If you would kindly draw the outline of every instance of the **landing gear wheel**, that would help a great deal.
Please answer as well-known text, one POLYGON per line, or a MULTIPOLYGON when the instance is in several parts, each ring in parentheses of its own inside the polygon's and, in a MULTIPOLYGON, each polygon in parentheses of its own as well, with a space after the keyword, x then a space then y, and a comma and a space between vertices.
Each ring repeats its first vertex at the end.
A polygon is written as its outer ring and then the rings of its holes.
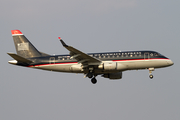
POLYGON ((88 73, 87 76, 88 78, 92 78, 93 76, 93 74, 92 73, 88 73))
POLYGON ((149 76, 151 80, 153 77, 153 75, 151 74, 149 76))
POLYGON ((97 82, 96 78, 95 77, 91 79, 91 82, 94 84, 98 83, 97 82))
POLYGON ((149 68, 149 76, 151 80, 153 78, 152 71, 154 71, 154 68, 149 68))

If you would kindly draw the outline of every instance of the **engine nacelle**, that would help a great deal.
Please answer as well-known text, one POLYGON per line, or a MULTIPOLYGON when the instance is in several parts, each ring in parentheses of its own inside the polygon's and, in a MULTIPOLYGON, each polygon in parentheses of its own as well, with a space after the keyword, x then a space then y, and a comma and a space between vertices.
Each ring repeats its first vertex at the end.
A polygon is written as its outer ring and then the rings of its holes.
POLYGON ((72 65, 70 68, 71 71, 74 72, 81 72, 82 70, 82 68, 80 64, 76 65, 72 65))
POLYGON ((113 73, 103 74, 102 77, 112 79, 121 79, 122 77, 122 72, 117 72, 119 73, 113 73))
POLYGON ((120 63, 116 62, 105 62, 98 66, 99 69, 108 70, 106 71, 115 70, 125 70, 128 68, 126 66, 120 63))

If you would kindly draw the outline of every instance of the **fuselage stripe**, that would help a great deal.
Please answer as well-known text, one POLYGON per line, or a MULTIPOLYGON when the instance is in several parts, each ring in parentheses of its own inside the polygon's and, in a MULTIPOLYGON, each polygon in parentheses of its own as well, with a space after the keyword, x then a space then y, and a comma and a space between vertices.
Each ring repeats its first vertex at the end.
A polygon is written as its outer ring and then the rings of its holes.
POLYGON ((53 65, 62 64, 74 64, 79 62, 64 62, 62 63, 54 63, 42 64, 30 65, 26 67, 30 67, 43 66, 53 65))
MULTIPOLYGON (((113 62, 118 61, 123 61, 121 62, 125 61, 123 62, 130 61, 146 61, 150 60, 148 61, 155 60, 170 60, 167 58, 153 58, 151 59, 131 59, 117 60, 109 60, 111 61, 115 61, 113 62)), ((40 64, 30 65, 26 67, 32 67, 45 66, 53 65, 57 65, 60 64, 58 65, 63 64, 67 64, 65 65, 69 64, 72 65, 70 64, 75 64, 79 62, 62 62, 60 63, 54 63, 40 64)))
POLYGON ((170 60, 167 58, 150 58, 148 59, 128 59, 124 60, 126 59, 122 60, 111 60, 114 61, 131 61, 144 60, 170 60))

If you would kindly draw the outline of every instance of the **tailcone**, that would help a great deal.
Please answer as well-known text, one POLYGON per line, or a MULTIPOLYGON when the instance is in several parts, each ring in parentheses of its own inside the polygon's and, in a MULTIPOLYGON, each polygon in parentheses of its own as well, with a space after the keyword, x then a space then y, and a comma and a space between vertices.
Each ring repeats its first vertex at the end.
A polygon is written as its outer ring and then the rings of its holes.
POLYGON ((10 64, 17 65, 18 61, 14 60, 11 60, 7 62, 10 64))

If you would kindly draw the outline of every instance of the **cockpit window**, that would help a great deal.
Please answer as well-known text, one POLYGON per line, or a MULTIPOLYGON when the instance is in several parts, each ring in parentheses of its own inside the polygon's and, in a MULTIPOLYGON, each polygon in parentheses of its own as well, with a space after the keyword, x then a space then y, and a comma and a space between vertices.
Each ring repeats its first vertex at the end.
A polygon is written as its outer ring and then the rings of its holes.
POLYGON ((154 53, 154 56, 164 56, 159 53, 154 53))
POLYGON ((154 56, 159 56, 158 53, 155 53, 154 56))
POLYGON ((158 53, 159 56, 164 56, 162 54, 158 53))
POLYGON ((150 53, 150 56, 153 56, 153 53, 150 53))

